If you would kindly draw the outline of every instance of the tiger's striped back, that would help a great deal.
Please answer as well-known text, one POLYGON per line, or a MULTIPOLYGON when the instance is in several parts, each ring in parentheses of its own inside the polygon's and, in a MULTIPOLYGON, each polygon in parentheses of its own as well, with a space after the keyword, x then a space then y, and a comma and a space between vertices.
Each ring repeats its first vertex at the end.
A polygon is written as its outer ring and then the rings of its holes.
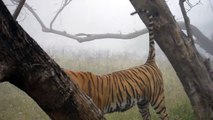
POLYGON ((104 113, 108 113, 118 111, 123 111, 127 110, 133 106, 137 104, 142 117, 145 120, 149 120, 151 119, 149 111, 149 102, 162 120, 168 120, 168 115, 166 112, 164 92, 162 75, 155 62, 154 34, 153 31, 154 27, 153 16, 146 10, 140 10, 136 13, 143 12, 148 14, 149 22, 148 31, 149 29, 149 54, 146 63, 143 65, 124 70, 119 71, 104 75, 97 75, 90 72, 74 72, 70 70, 64 70, 67 74, 80 88, 83 91, 89 96, 90 96, 95 103, 101 110, 104 113))

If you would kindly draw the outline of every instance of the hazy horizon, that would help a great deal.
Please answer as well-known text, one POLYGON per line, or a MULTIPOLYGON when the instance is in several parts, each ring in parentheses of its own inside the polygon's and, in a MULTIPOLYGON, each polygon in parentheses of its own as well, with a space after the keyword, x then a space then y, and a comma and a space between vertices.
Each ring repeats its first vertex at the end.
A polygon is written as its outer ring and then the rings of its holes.
MULTIPOLYGON (((130 16, 130 13, 134 11, 134 10, 131 4, 128 0, 124 1, 118 0, 81 0, 75 1, 75 0, 70 3, 58 17, 54 23, 53 28, 58 30, 65 31, 70 34, 85 33, 94 34, 107 33, 128 33, 145 28, 144 24, 138 16, 139 15, 130 16)), ((103 50, 107 50, 111 52, 115 52, 121 53, 127 51, 139 54, 144 55, 148 53, 148 35, 144 35, 133 39, 128 40, 110 39, 96 40, 89 42, 79 43, 75 40, 50 33, 46 33, 42 32, 41 28, 36 20, 28 10, 24 8, 19 16, 18 21, 22 26, 38 43, 44 50, 50 49, 63 50, 67 51, 72 50, 78 50, 85 49, 97 51, 103 50)), ((211 38, 213 25, 212 23, 213 19, 212 7, 208 0, 201 0, 202 4, 198 5, 191 9, 188 13, 191 23, 199 28, 207 37, 211 38)), ((41 18, 45 25, 48 26, 51 20, 55 14, 62 4, 60 0, 47 0, 43 1, 39 0, 28 0, 27 3, 32 6, 35 11, 41 18), (48 3, 48 8, 46 7, 48 3)), ((177 20, 182 21, 183 20, 179 6, 179 0, 167 1, 171 11, 174 15, 177 20)), ((16 6, 11 6, 11 2, 7 0, 2 0, 9 5, 7 6, 12 13, 16 6)), ((193 2, 196 3, 198 0, 193 2)))

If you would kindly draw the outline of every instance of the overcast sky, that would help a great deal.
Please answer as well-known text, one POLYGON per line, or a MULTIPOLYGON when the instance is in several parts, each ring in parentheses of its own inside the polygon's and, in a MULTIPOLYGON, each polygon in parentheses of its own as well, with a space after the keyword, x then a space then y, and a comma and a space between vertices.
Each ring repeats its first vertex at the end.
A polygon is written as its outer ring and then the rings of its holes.
MULTIPOLYGON (((129 0, 73 0, 59 16, 54 24, 54 28, 59 30, 66 31, 71 34, 82 33, 129 33, 141 29, 145 27, 138 16, 139 15, 130 16, 130 13, 134 11, 134 10, 129 0)), ((71 48, 76 49, 86 49, 90 50, 93 49, 97 50, 104 49, 112 51, 124 51, 126 50, 143 54, 147 54, 148 44, 147 46, 148 39, 147 35, 130 40, 126 40, 126 41, 114 39, 98 40, 90 42, 84 43, 79 43, 76 41, 71 39, 48 33, 43 33, 40 26, 36 20, 27 9, 24 9, 18 19, 19 22, 23 27, 43 48, 48 49, 54 48, 67 49, 71 48)), ((212 8, 209 0, 202 0, 202 4, 195 7, 188 13, 192 24, 200 28, 202 32, 209 37, 212 35, 213 25, 213 17, 212 8)), ((61 4, 61 0, 27 0, 27 3, 33 7, 35 11, 41 18, 48 27, 50 21, 56 12, 59 8, 61 4)), ((179 7, 178 0, 168 0, 168 4, 170 8, 176 19, 183 22, 183 19, 179 7)), ((8 7, 12 13, 14 10, 14 6, 10 6, 10 0, 3 0, 8 6, 8 7)), ((199 0, 194 0, 192 1, 196 2, 199 0)), ((213 0, 210 1, 213 3, 213 0)))

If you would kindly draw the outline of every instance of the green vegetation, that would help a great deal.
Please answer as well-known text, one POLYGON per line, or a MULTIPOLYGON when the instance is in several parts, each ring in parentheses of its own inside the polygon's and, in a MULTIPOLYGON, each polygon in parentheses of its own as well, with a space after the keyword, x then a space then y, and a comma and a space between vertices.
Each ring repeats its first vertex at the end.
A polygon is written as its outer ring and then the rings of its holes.
POLYGON ((49 118, 36 103, 36 102, 31 99, 28 95, 14 86, 7 82, 5 82, 0 84, 0 120, 49 120, 49 118))
MULTIPOLYGON (((146 57, 135 56, 134 54, 125 53, 121 55, 111 54, 109 52, 105 52, 105 54, 95 53, 89 54, 81 52, 83 53, 75 54, 69 53, 72 55, 68 57, 66 56, 55 57, 55 60, 64 68, 80 71, 89 71, 93 72, 97 74, 103 74, 108 73, 119 70, 126 69, 131 67, 140 65, 144 63, 146 59, 146 57)), ((24 93, 13 86, 6 83, 0 83, 0 120, 47 120, 48 118, 41 110, 32 99, 31 99, 24 93)), ((170 120, 194 120, 193 112, 188 99, 173 69, 166 58, 158 55, 156 60, 163 74, 165 87, 166 102, 167 110, 169 114, 170 120)), ((117 112, 105 115, 108 120, 141 120, 141 117, 138 111, 138 107, 134 107, 126 112, 117 112)), ((152 120, 159 120, 150 106, 152 120)))

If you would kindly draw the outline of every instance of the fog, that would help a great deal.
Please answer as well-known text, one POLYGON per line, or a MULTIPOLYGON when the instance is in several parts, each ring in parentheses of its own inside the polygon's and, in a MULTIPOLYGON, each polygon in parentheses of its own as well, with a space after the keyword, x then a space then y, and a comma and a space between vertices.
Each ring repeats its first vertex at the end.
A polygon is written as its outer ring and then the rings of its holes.
MULTIPOLYGON (((134 11, 134 10, 129 0, 73 0, 64 10, 58 17, 55 22, 53 28, 58 30, 65 31, 70 34, 85 33, 91 34, 108 33, 119 33, 123 34, 133 32, 145 28, 144 24, 138 16, 138 15, 131 16, 130 13, 134 11)), ((142 56, 147 54, 148 48, 148 35, 144 35, 136 38, 128 40, 110 39, 96 40, 82 43, 78 43, 76 40, 53 34, 47 33, 42 32, 40 25, 30 12, 25 8, 24 8, 19 16, 17 20, 21 25, 38 43, 45 51, 59 51, 63 50, 66 55, 66 52, 82 50, 87 50, 92 52, 105 51, 109 51, 113 53, 117 53, 128 52, 137 54, 142 56)), ((200 4, 192 8, 188 13, 192 24, 199 28, 207 37, 211 38, 213 33, 213 10, 209 0, 202 0, 200 4)), ((47 27, 61 5, 61 0, 27 0, 27 3, 34 8, 35 11, 40 17, 47 27)), ((183 19, 179 6, 178 0, 168 0, 167 2, 175 18, 179 21, 183 21, 183 19)), ((16 7, 8 0, 2 0, 5 2, 11 13, 13 13, 16 7)), ((191 4, 198 2, 198 0, 194 0, 191 4)), ((210 1, 213 3, 213 0, 210 1)))

